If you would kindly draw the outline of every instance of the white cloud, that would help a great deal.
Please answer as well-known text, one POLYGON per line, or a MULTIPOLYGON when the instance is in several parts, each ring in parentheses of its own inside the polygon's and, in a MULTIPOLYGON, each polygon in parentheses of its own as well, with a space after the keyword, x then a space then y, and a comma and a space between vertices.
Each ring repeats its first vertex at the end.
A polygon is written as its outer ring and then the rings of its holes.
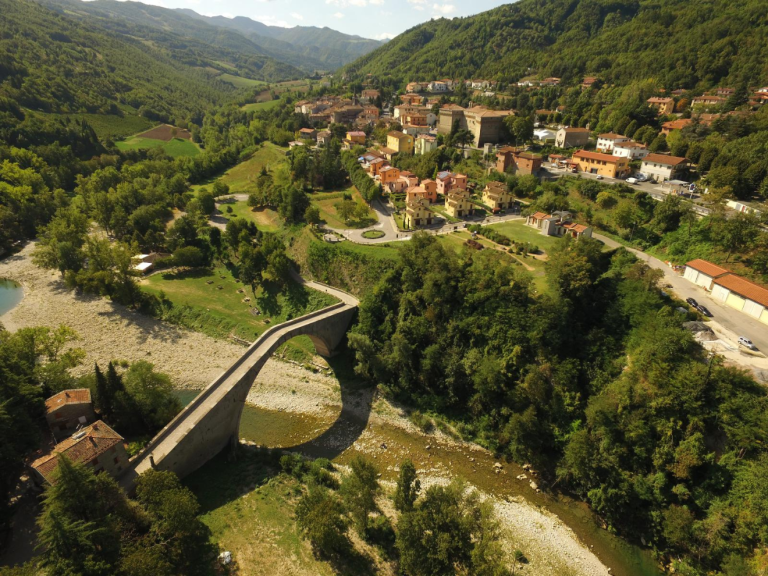
POLYGON ((334 15, 335 18, 339 19, 344 18, 344 14, 340 12, 336 12, 334 15))
POLYGON ((303 15, 299 13, 294 12, 290 14, 294 19, 302 21, 304 20, 304 16, 303 15))
MULTIPOLYGON (((368 5, 368 0, 326 0, 326 4, 342 7, 354 6, 357 7, 364 7, 368 5)), ((370 0, 371 4, 382 4, 384 0, 370 0)))
POLYGON ((446 15, 454 13, 456 9, 454 5, 450 4, 439 4, 435 3, 432 7, 436 14, 442 15, 446 15))
POLYGON ((277 17, 270 15, 255 15, 249 17, 256 21, 260 22, 269 26, 274 26, 281 27, 285 28, 293 26, 286 21, 277 17))
POLYGON ((383 40, 387 39, 388 40, 393 38, 397 35, 396 34, 385 32, 383 32, 373 37, 378 40, 383 40))

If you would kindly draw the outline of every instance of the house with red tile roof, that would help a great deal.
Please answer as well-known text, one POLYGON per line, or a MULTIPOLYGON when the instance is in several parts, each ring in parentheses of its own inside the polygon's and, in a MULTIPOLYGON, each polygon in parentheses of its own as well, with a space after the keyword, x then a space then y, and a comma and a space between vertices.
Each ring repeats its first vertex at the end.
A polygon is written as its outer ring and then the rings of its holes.
POLYGON ((98 421, 77 432, 67 439, 57 444, 51 453, 36 460, 31 464, 36 482, 41 485, 48 484, 52 482, 54 472, 58 465, 60 456, 64 456, 73 462, 83 464, 89 467, 96 473, 106 472, 113 476, 117 476, 126 468, 129 458, 124 446, 123 439, 119 434, 102 421, 98 421))
POLYGON ((768 289, 734 274, 725 274, 713 280, 712 297, 728 306, 744 313, 768 325, 768 289))
POLYGON ((700 259, 696 259, 687 263, 683 276, 687 280, 709 291, 711 290, 715 279, 730 273, 730 271, 707 261, 700 259))
POLYGON ((649 153, 642 161, 640 172, 651 180, 657 182, 663 182, 677 179, 689 168, 689 162, 686 158, 654 153, 649 153))
POLYGON ((96 419, 90 389, 75 389, 65 390, 45 400, 46 420, 54 436, 58 440, 68 437, 79 428, 94 422, 96 419))

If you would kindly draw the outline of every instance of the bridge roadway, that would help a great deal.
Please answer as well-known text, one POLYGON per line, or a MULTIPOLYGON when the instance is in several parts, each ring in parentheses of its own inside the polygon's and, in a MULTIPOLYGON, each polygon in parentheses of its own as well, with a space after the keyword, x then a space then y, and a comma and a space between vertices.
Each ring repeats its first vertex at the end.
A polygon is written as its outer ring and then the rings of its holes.
POLYGON ((296 275, 296 280, 308 287, 331 294, 341 301, 333 305, 272 327, 262 334, 234 364, 205 389, 162 430, 155 436, 143 450, 130 461, 129 466, 120 479, 121 486, 128 491, 132 490, 137 476, 151 468, 172 471, 182 477, 197 469, 228 445, 237 441, 241 414, 249 391, 259 371, 273 353, 286 341, 296 336, 307 335, 313 342, 318 353, 324 356, 331 356, 344 337, 348 326, 356 312, 358 301, 353 296, 324 284, 306 281, 296 275))

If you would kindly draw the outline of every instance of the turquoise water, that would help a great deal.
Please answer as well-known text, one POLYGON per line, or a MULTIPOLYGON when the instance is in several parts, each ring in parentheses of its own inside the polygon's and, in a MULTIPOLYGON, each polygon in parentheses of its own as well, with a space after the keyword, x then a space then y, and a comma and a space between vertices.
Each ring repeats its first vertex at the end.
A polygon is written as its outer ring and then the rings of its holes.
POLYGON ((20 285, 10 280, 0 279, 0 317, 11 310, 23 299, 23 290, 20 285))

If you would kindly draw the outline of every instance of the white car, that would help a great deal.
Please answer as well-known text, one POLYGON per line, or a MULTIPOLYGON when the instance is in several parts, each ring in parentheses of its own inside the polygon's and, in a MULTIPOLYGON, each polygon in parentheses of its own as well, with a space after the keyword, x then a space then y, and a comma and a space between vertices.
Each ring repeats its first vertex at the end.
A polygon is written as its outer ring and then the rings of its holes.
POLYGON ((755 350, 757 349, 753 343, 748 339, 744 337, 739 337, 738 339, 738 343, 743 346, 751 350, 755 350))

